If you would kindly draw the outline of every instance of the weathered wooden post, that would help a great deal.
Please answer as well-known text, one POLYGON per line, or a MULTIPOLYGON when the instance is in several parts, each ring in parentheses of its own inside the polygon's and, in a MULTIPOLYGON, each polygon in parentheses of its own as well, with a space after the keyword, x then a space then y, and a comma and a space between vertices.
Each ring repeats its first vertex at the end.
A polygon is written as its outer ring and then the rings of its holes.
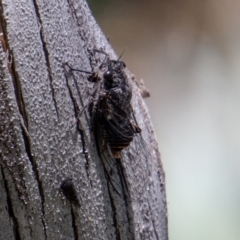
POLYGON ((112 59, 118 59, 92 16, 85 0, 53 0, 49 1, 39 0, 1 0, 0 5, 0 25, 2 33, 0 51, 0 218, 0 239, 58 239, 157 239, 168 240, 167 215, 164 174, 155 138, 146 108, 136 83, 127 72, 128 79, 133 91, 132 105, 138 124, 142 130, 142 140, 135 139, 128 149, 124 149, 121 161, 122 172, 111 171, 111 165, 107 165, 114 162, 108 154, 102 158, 97 150, 91 128, 91 122, 88 111, 84 111, 78 120, 78 124, 72 127, 72 122, 76 121, 77 114, 76 106, 81 110, 90 100, 93 83, 87 81, 87 75, 79 73, 66 74, 62 64, 67 63, 80 69, 92 71, 92 66, 90 49, 104 49, 112 59), (65 196, 59 189, 65 184, 65 196), (74 192, 73 201, 68 195, 74 192), (116 189, 118 183, 123 185, 116 189))

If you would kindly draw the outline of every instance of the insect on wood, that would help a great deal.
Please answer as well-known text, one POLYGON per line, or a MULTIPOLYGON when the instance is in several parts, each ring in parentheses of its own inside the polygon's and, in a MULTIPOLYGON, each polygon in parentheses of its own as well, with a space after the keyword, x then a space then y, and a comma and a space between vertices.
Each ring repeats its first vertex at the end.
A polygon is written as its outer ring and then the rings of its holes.
POLYGON ((118 160, 121 156, 121 151, 125 148, 130 145, 135 135, 141 132, 141 130, 138 126, 133 116, 133 112, 131 103, 132 93, 126 74, 124 70, 126 66, 124 62, 119 60, 111 60, 108 54, 103 51, 97 50, 95 49, 94 51, 105 55, 105 58, 99 67, 98 72, 90 72, 73 68, 67 64, 71 71, 76 71, 89 74, 88 81, 95 83, 94 95, 90 106, 90 110, 92 121, 92 127, 95 134, 99 126, 102 130, 102 136, 109 146, 114 157, 118 160))
POLYGON ((132 87, 125 71, 126 66, 124 62, 120 61, 120 57, 116 60, 112 60, 108 54, 104 51, 96 49, 92 51, 93 58, 97 54, 101 55, 101 60, 94 72, 74 68, 66 63, 65 66, 68 66, 68 72, 80 72, 88 75, 88 81, 94 83, 93 93, 89 104, 84 106, 78 117, 79 118, 82 112, 89 106, 89 112, 91 119, 91 125, 99 155, 103 163, 106 177, 109 181, 114 191, 124 199, 129 192, 129 183, 141 178, 141 180, 135 189, 131 191, 139 196, 143 195, 149 173, 147 162, 146 148, 143 144, 143 140, 141 136, 141 130, 137 123, 131 103, 132 95, 132 87), (131 143, 135 140, 135 149, 131 148, 131 143), (141 154, 141 158, 137 157, 141 154))

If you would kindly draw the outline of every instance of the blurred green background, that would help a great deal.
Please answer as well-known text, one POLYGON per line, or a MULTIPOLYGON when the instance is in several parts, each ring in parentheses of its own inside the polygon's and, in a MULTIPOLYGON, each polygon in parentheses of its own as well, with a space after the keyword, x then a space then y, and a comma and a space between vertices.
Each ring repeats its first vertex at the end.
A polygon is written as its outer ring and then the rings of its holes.
POLYGON ((166 175, 166 182, 169 217, 169 235, 171 240, 240 240, 240 105, 240 0, 227 0, 154 0, 89 0, 89 5, 97 21, 118 55, 127 47, 122 59, 137 79, 143 79, 151 94, 150 98, 146 100, 157 136, 166 175))

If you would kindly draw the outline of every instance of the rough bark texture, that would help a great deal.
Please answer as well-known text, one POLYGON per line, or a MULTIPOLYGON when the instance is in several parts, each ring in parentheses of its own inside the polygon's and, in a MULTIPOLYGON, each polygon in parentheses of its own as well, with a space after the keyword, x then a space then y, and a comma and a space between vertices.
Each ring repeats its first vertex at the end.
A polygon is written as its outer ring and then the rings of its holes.
MULTIPOLYGON (((102 161, 96 149, 96 145, 90 130, 88 114, 82 114, 80 121, 81 128, 74 127, 67 131, 76 117, 76 102, 80 109, 89 102, 89 90, 93 86, 81 74, 77 79, 77 89, 74 81, 66 81, 62 64, 67 62, 80 69, 92 69, 88 50, 102 47, 110 54, 111 58, 116 59, 115 54, 93 18, 85 1, 81 0, 28 0, 24 1, 14 0, 0 0, 0 18, 3 35, 0 48, 0 206, 0 239, 137 239, 168 239, 167 232, 167 214, 164 176, 156 141, 145 105, 141 97, 136 83, 129 77, 133 90, 133 108, 145 142, 147 160, 136 154, 134 145, 139 143, 134 141, 124 155, 122 162, 123 170, 129 186, 128 192, 120 196, 114 190, 105 172, 102 161), (79 206, 68 201, 59 190, 62 182, 71 177, 79 203, 79 206), (141 161, 150 173, 146 179, 138 175, 138 168, 142 169, 141 161), (137 179, 129 177, 133 168, 137 179), (127 194, 134 196, 128 201, 127 194), (143 195, 143 185, 145 190, 143 195)), ((121 179, 116 175, 116 179, 121 185, 121 179)))

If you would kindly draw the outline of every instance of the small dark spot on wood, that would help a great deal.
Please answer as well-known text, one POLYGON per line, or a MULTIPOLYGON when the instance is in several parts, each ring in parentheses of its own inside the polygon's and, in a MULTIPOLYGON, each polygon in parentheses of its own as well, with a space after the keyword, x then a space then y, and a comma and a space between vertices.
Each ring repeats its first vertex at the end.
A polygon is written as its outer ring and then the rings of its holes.
POLYGON ((73 183, 72 178, 68 178, 64 180, 61 185, 60 188, 62 192, 69 202, 74 204, 76 206, 80 207, 80 204, 77 196, 77 192, 73 183))

